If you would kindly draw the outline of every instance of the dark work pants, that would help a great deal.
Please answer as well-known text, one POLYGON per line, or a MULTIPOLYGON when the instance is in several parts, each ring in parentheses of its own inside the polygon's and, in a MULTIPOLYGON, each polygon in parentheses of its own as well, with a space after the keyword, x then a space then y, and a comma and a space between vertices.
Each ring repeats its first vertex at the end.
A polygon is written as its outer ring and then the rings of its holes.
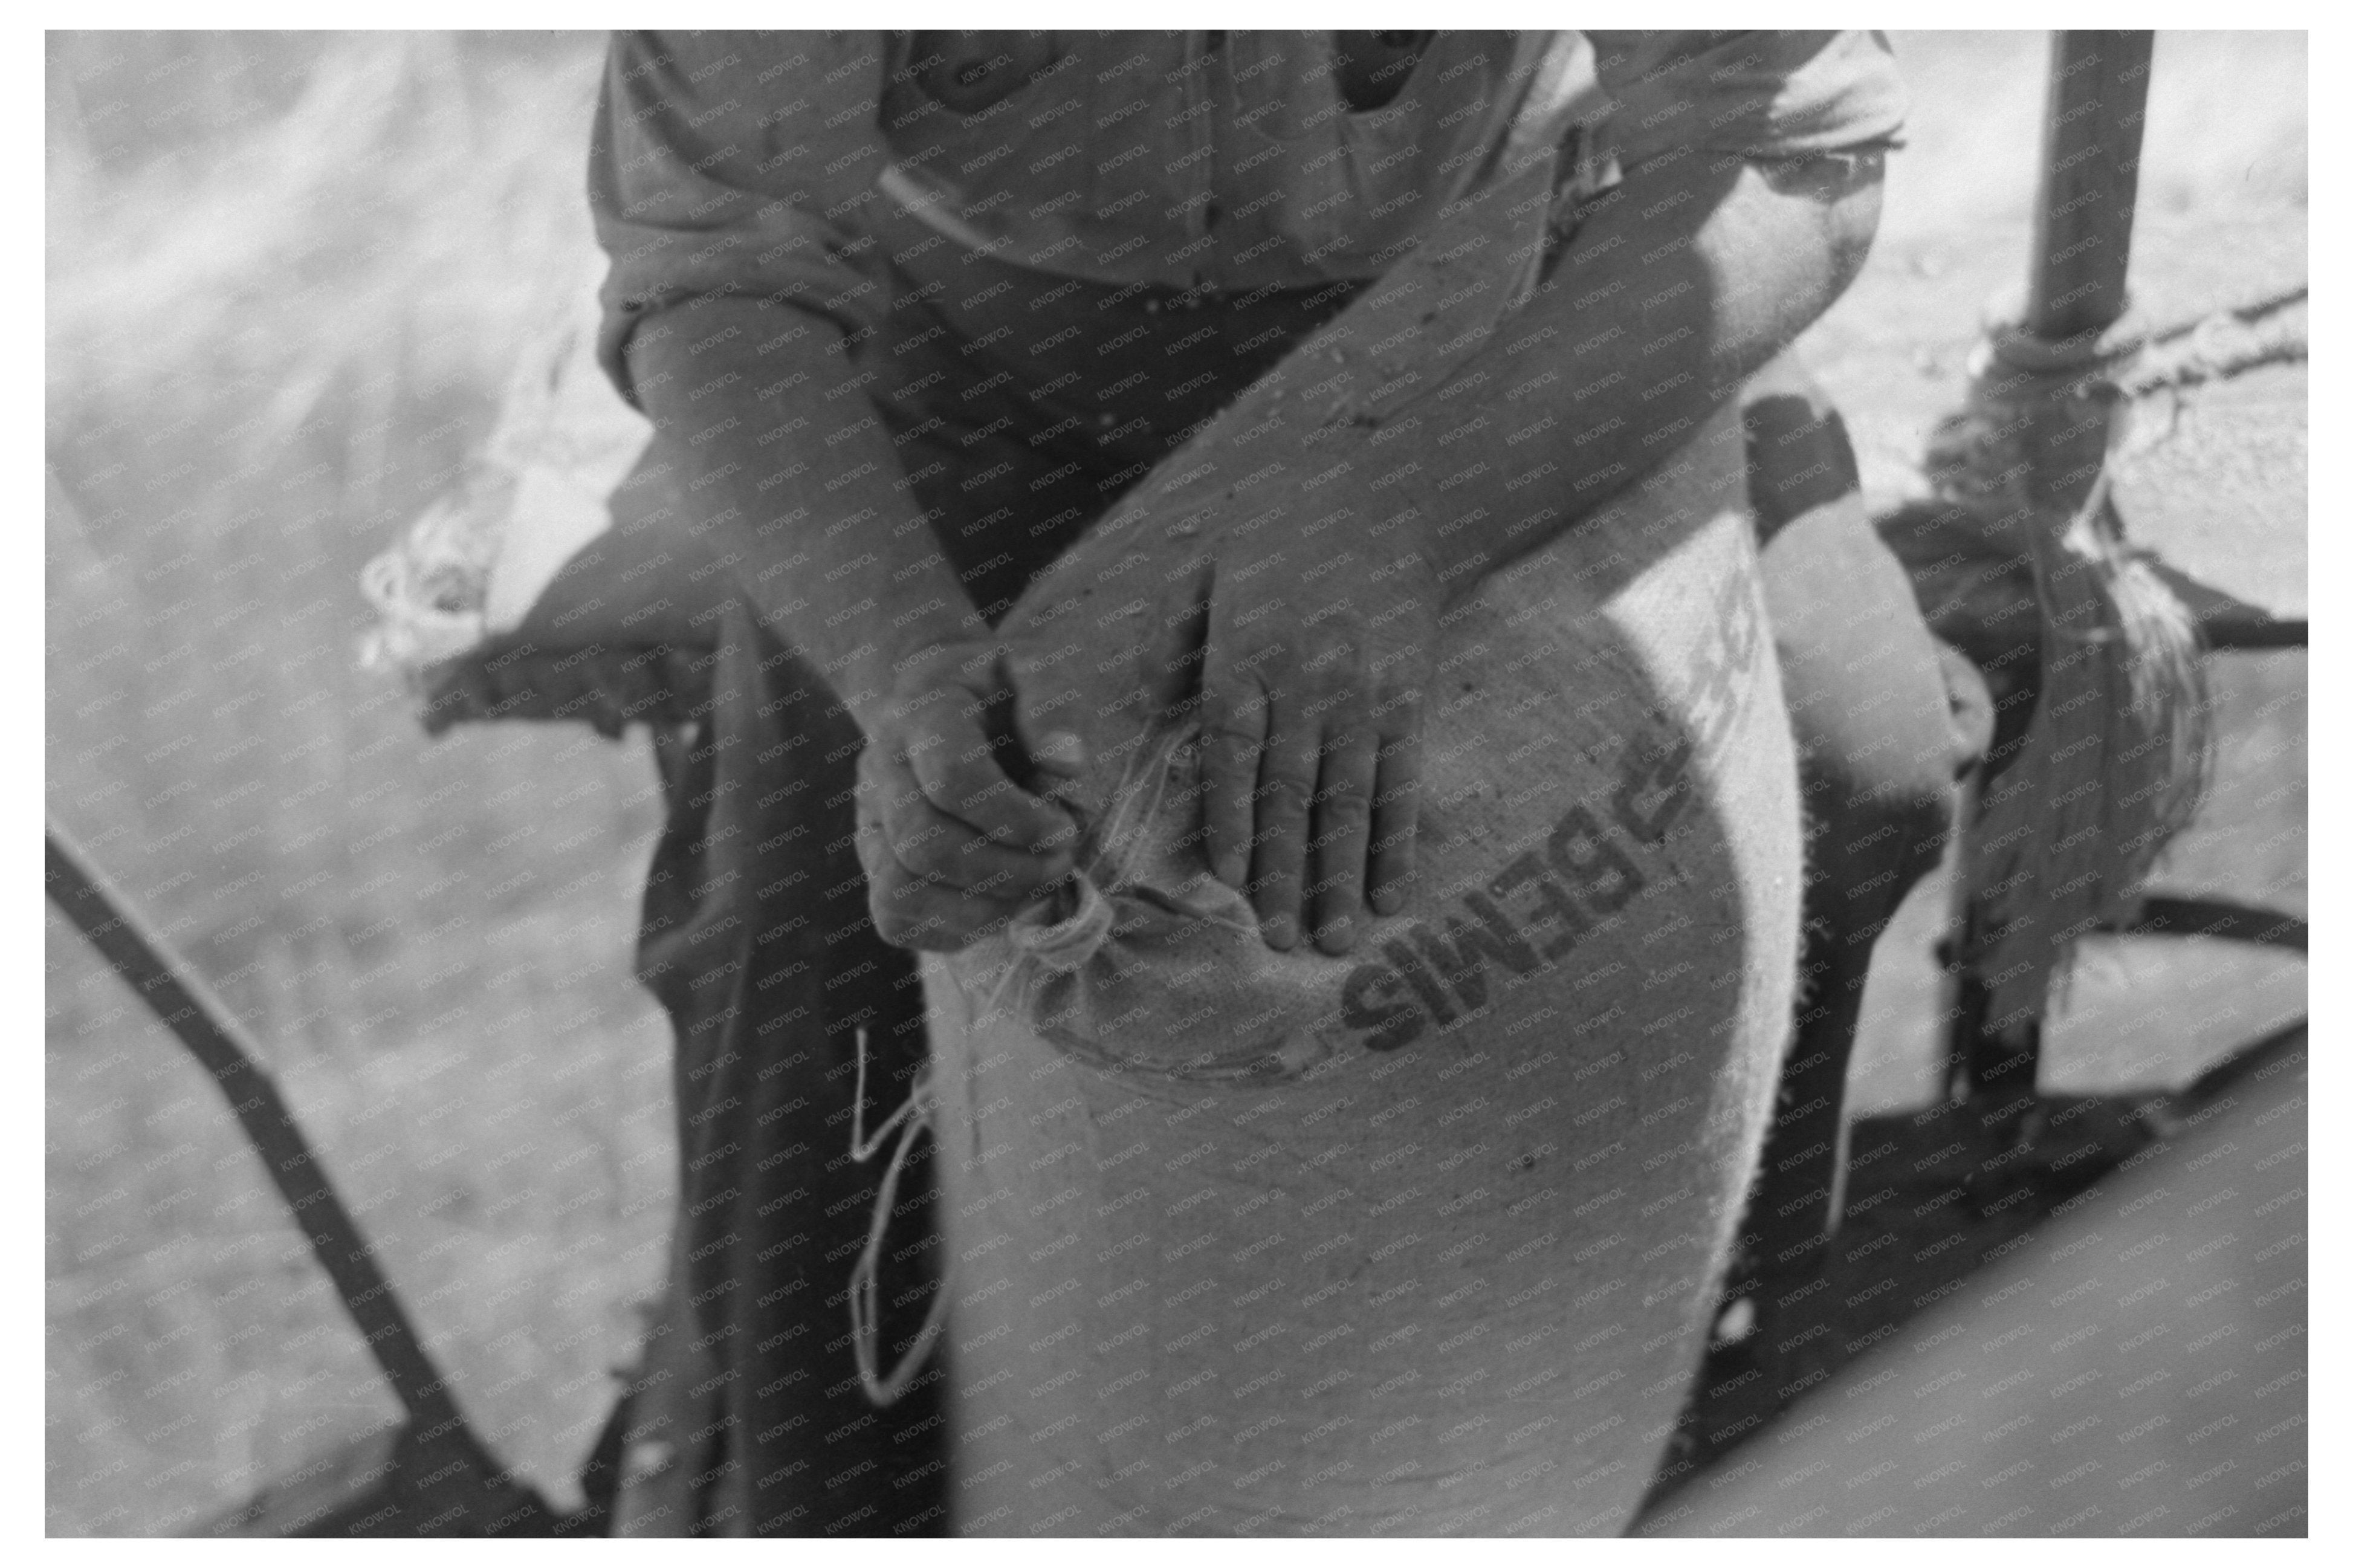
POLYGON ((1790 355, 1750 382, 1743 408, 1751 503, 1760 535, 1763 585, 1798 748, 1807 833, 1799 1005, 1776 1112, 1726 1295, 1752 1300, 1762 1361, 1796 1376, 1778 1343, 1782 1298, 1811 1277, 1836 1219, 1832 1198, 1841 1155, 1844 1092, 1873 949, 1908 893, 1936 863, 1955 818, 1960 780, 1992 742, 1993 704, 1973 665, 1928 632, 1903 567, 1867 518, 1846 433, 1834 407, 1790 355))
MULTIPOLYGON (((667 1358, 687 1386, 649 1391, 690 1474, 680 1529, 712 1534, 884 1535, 940 1532, 949 1489, 940 1385, 954 1355, 944 1343, 913 1392, 884 1411, 868 1404, 852 1356, 847 1289, 877 1202, 877 1166, 849 1158, 859 1040, 870 1056, 865 1125, 876 1126, 903 1101, 925 1056, 923 1001, 912 956, 882 944, 871 924, 852 834, 857 727, 812 673, 712 587, 706 551, 681 534, 675 454, 658 443, 616 503, 616 533, 585 573, 569 567, 533 614, 553 625, 581 606, 669 601, 661 635, 696 645, 691 656, 617 663, 648 708, 691 717, 667 773, 670 816, 648 880, 639 969, 673 1021, 681 1141, 681 1234, 670 1331, 689 1336, 688 1355, 667 1358), (631 573, 668 555, 665 570, 631 573)), ((982 261, 921 277, 875 264, 894 302, 886 329, 851 341, 847 350, 898 451, 914 501, 975 600, 998 620, 1029 580, 1197 426, 1348 300, 1350 287, 1218 299, 1082 286, 982 261)), ((912 1343, 937 1275, 927 1167, 918 1160, 890 1218, 881 1278, 886 1371, 912 1343)))

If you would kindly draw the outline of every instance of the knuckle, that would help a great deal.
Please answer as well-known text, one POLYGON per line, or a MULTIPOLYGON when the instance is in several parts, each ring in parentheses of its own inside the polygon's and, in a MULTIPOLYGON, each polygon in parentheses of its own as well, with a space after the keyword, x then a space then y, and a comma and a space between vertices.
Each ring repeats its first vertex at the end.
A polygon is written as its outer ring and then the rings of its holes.
POLYGON ((1403 737, 1419 730, 1421 698, 1419 691, 1409 688, 1396 688, 1384 691, 1373 698, 1368 708, 1369 714, 1395 736, 1403 737))
POLYGON ((1256 794, 1264 806, 1303 815, 1314 800, 1313 787, 1296 774, 1285 771, 1263 781, 1256 794))
POLYGON ((1335 832, 1361 828, 1368 822, 1371 815, 1371 805, 1364 794, 1354 789, 1341 789, 1324 792, 1315 798, 1315 805, 1320 820, 1335 832))
POLYGON ((1363 860, 1356 846, 1363 835, 1363 824, 1359 822, 1324 823, 1306 843, 1306 849, 1320 863, 1333 866, 1331 881, 1353 885, 1356 879, 1356 868, 1363 860))
POLYGON ((1201 741, 1214 752, 1253 752, 1260 747, 1263 732, 1230 718, 1219 722, 1205 723, 1201 731, 1201 741))
POLYGON ((1294 901, 1300 869, 1294 862, 1262 855, 1253 863, 1251 878, 1245 885, 1251 904, 1262 914, 1282 908, 1294 901))
POLYGON ((1357 878, 1351 872, 1343 870, 1320 877, 1302 887, 1303 899, 1319 903, 1335 912, 1355 902, 1358 887, 1357 878))
POLYGON ((1354 683, 1326 683, 1322 688, 1301 704, 1302 718, 1318 722, 1328 731, 1353 730, 1362 726, 1366 705, 1363 702, 1361 690, 1354 683))
POLYGON ((1261 724, 1270 701, 1264 684, 1256 679, 1230 676, 1205 679, 1202 683, 1201 709, 1206 723, 1250 726, 1261 724))

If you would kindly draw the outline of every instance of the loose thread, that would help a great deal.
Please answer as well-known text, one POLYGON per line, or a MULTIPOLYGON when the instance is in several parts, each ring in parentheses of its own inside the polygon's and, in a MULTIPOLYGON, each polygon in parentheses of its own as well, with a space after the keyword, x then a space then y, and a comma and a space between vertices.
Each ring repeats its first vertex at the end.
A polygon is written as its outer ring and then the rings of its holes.
POLYGON ((881 1325, 879 1275, 881 1250, 901 1176, 915 1139, 933 1126, 937 1106, 928 1070, 912 1090, 906 1101, 877 1128, 871 1140, 864 1133, 863 1108, 866 1097, 866 1031, 855 1031, 856 1075, 849 1155, 861 1165, 876 1154, 895 1128, 900 1134, 881 1179, 871 1217, 868 1238, 850 1276, 849 1293, 854 1358, 864 1392, 874 1405, 887 1408, 903 1395, 944 1330, 953 1272, 952 1263, 944 1266, 937 1288, 913 1344, 886 1377, 878 1373, 881 1325))

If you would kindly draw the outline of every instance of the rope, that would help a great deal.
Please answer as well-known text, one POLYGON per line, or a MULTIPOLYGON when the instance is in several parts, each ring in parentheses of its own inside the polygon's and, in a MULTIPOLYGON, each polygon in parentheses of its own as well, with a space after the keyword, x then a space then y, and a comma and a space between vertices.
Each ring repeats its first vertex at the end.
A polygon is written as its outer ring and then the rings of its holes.
POLYGON ((1018 918, 1008 927, 1008 941, 1018 955, 1053 973, 1070 973, 1083 968, 1109 937, 1114 922, 1113 906, 1090 874, 1077 873, 1072 876, 1077 907, 1066 919, 1042 924, 1029 918, 1018 918))
POLYGON ((2126 397, 2144 397, 2158 390, 2188 387, 2231 377, 2267 365, 2308 361, 2308 286, 2300 286, 2279 296, 2247 306, 2219 311, 2149 339, 2106 379, 2126 397))
POLYGON ((937 1103, 927 1069, 903 1104, 877 1128, 871 1140, 864 1132, 863 1110, 866 1096, 866 1031, 861 1027, 855 1033, 856 1080, 849 1154, 861 1165, 872 1158, 895 1128, 900 1133, 881 1179, 871 1217, 868 1238, 850 1276, 849 1294, 854 1358, 864 1392, 876 1407, 889 1407, 906 1393, 944 1330, 953 1276, 952 1264, 944 1267, 924 1320, 910 1349, 886 1377, 880 1373, 881 1310, 878 1289, 881 1255, 902 1173, 916 1137, 935 1128, 937 1103))
POLYGON ((2155 572, 2129 550, 2112 503, 2108 473, 2130 428, 2110 380, 2118 356, 2096 349, 2070 357, 2010 331, 1982 347, 1968 407, 1936 433, 1928 458, 1937 496, 1992 533, 2018 525, 2032 571, 2042 628, 2041 691, 2018 756, 1989 788, 1962 839, 1968 890, 1961 961, 1988 984, 1988 1024, 2000 1029, 2040 1016, 2063 990, 2076 944, 2132 894, 2168 841, 2192 818, 2211 779, 2211 750, 2194 620, 2155 572), (2037 445, 2054 423, 2088 417, 2109 418, 2106 455, 2081 503, 2061 510, 2035 488, 2037 445))

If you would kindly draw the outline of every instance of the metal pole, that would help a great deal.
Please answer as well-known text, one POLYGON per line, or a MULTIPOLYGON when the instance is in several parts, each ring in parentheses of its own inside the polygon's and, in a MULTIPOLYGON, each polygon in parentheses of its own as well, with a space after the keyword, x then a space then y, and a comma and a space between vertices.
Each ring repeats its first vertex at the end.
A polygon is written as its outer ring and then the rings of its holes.
MULTIPOLYGON (((1993 364, 1981 388, 2022 418, 2017 440, 2021 493, 2040 519, 2064 519, 2090 497, 2105 463, 2113 411, 2094 374, 2116 346, 2105 338, 2127 309, 2126 281, 2154 33, 2147 31, 2065 31, 2053 33, 2029 280, 2021 319, 1993 333, 1993 364)), ((1951 1060, 1968 1092, 2003 1094, 2030 1102, 2039 1073, 2040 1019, 1989 1029, 1986 1021, 1990 993, 1983 974, 1965 968, 1954 987, 1951 1060)), ((2039 716, 2056 700, 2052 683, 2083 684, 2094 673, 2079 663, 2063 679, 2052 666, 2053 630, 2044 627, 2044 685, 2037 699, 2039 716)), ((2076 616, 2100 612, 2101 603, 2071 556, 2066 569, 2078 574, 2067 590, 2076 616)), ((1965 885, 1957 895, 1965 905, 1978 894, 1965 885)), ((2059 555, 2039 539, 2044 559, 2059 555)), ((2058 613, 2046 598, 2045 617, 2058 613)))
POLYGON ((274 1084, 217 1005, 208 1006, 197 982, 171 961, 158 939, 145 933, 54 823, 47 830, 45 880, 47 896, 213 1076, 413 1423, 424 1435, 458 1431, 464 1425, 454 1401, 364 1238, 274 1084))
POLYGON ((2023 326, 2045 342, 2076 338, 2102 331, 2122 317, 2153 38, 2152 31, 2054 32, 2046 103, 2042 174, 2033 235, 2033 270, 2023 326))

